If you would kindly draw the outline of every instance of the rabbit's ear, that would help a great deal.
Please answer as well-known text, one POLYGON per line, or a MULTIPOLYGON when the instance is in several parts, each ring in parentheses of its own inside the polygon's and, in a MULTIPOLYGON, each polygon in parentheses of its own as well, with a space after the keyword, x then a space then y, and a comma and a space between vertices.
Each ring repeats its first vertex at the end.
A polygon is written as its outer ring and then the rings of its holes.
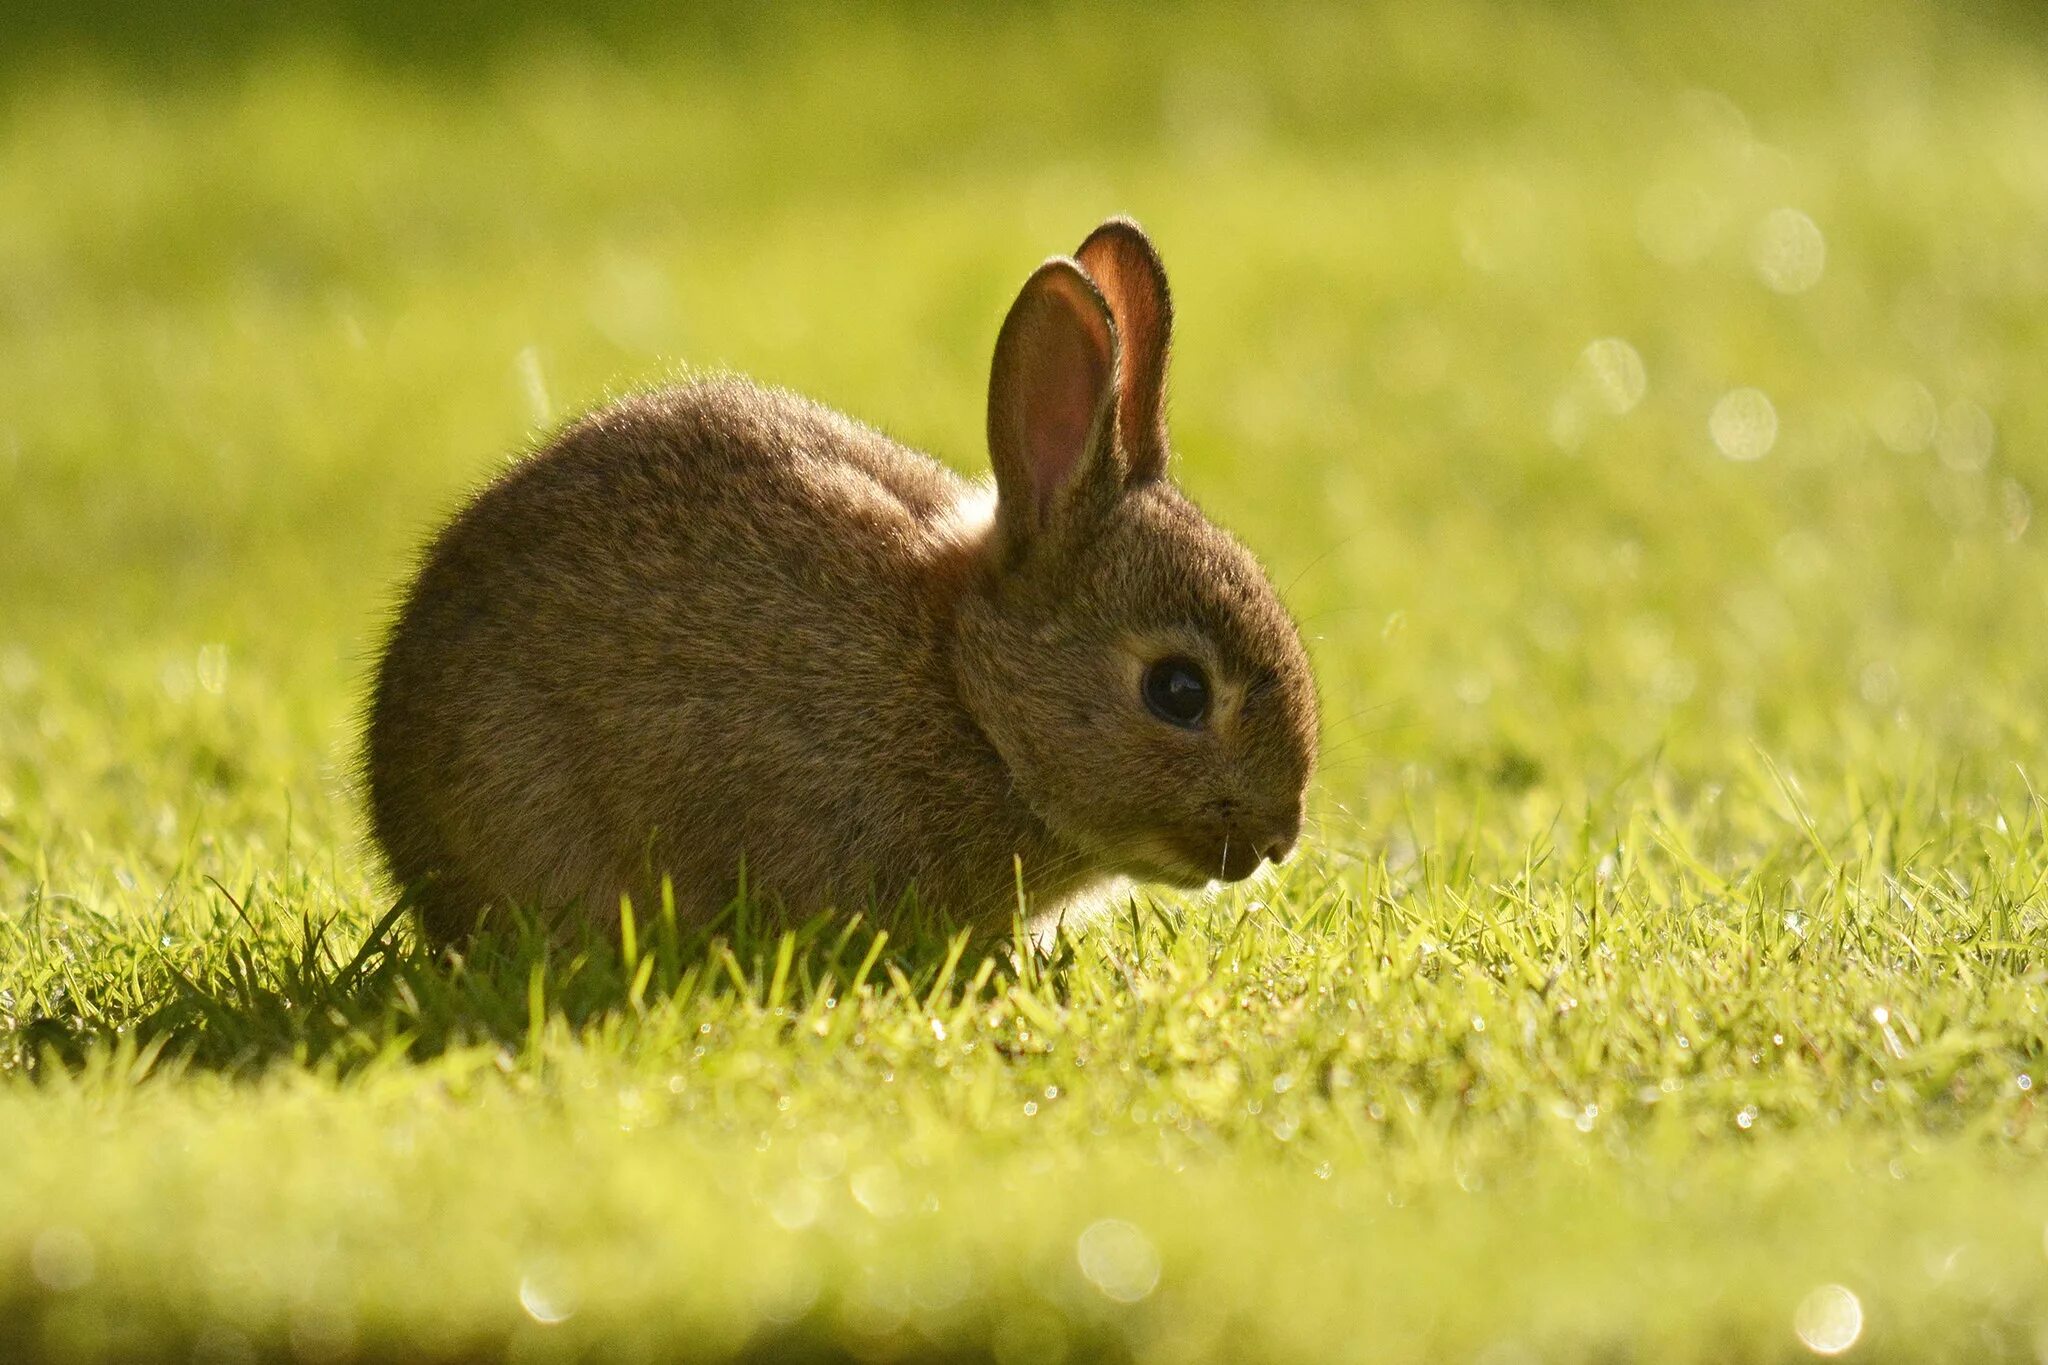
POLYGON ((1171 335, 1172 307, 1165 270, 1156 249, 1141 228, 1129 218, 1119 217, 1106 221, 1086 238, 1075 257, 1098 287, 1111 308, 1121 346, 1118 382, 1118 438, 1129 479, 1135 484, 1164 477, 1168 458, 1164 397, 1171 335))
POLYGON ((1081 505, 1113 500, 1124 484, 1113 441, 1118 338, 1108 305, 1086 274, 1069 257, 1048 259, 1024 284, 998 335, 991 372, 988 418, 988 442, 998 490, 997 523, 1008 545, 1018 549, 1055 527, 1081 505))

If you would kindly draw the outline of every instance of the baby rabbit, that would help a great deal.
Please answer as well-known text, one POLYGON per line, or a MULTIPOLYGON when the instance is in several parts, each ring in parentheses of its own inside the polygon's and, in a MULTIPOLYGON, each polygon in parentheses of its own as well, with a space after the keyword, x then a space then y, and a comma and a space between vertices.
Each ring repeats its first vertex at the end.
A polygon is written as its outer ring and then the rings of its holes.
POLYGON ((1121 876, 1187 887, 1242 878, 1295 846, 1317 744, 1317 698, 1299 634, 1255 559, 1171 485, 1163 406, 1172 309, 1160 257, 1135 223, 1115 218, 1029 276, 997 336, 986 421, 996 497, 860 423, 791 394, 724 377, 632 397, 579 421, 478 495, 432 542, 389 635, 368 712, 366 766, 375 836, 432 941, 459 941, 492 905, 570 910, 615 924, 622 893, 647 907, 670 879, 679 914, 708 920, 743 886, 790 912, 924 903, 978 927, 1008 924, 1021 891, 1041 919, 1121 876))

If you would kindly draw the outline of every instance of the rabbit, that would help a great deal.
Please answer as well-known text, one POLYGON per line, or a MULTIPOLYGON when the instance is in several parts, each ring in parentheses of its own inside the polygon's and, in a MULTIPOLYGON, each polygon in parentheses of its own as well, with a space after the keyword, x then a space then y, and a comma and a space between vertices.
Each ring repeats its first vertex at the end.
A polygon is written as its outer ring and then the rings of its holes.
POLYGON ((630 397, 574 423, 475 497, 431 543, 391 628, 368 702, 364 764, 375 839, 430 942, 458 944, 493 906, 590 917, 617 932, 622 895, 645 907, 669 882, 678 914, 702 924, 743 891, 786 914, 928 906, 961 926, 1007 927, 1023 902, 1039 923, 1126 879, 1190 888, 1244 878, 1295 847, 1317 753, 1318 701, 1300 633, 1255 558, 1171 484, 1164 404, 1172 310, 1161 258, 1137 224, 1118 217, 1029 275, 999 331, 986 414, 992 492, 832 409, 737 377, 712 377, 630 397))

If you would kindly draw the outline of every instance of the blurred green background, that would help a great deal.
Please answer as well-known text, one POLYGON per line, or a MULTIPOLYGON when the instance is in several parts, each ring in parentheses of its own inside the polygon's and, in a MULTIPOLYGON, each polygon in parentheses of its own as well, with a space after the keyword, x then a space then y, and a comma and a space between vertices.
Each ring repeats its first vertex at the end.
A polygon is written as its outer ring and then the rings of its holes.
POLYGON ((2025 563, 2042 416, 2030 399, 2047 277, 2038 35, 2012 11, 1926 6, 1734 8, 1689 20, 1659 9, 1450 6, 1429 12, 946 9, 682 19, 625 7, 569 29, 534 10, 407 16, 334 6, 302 32, 261 7, 127 19, 89 42, 90 10, 33 9, 7 79, 0 358, 10 519, 4 586, 24 634, 55 614, 68 624, 33 653, 231 644, 240 664, 332 679, 370 646, 381 596, 424 529, 503 454, 619 388, 724 365, 821 396, 974 470, 989 336, 1019 273, 1112 210, 1137 213, 1164 245, 1184 304, 1173 408, 1189 487, 1266 554, 1321 638, 1332 721, 1378 706, 1374 750, 1410 758, 1420 745, 1530 773, 1590 742, 1605 766, 1738 731, 1769 741, 1824 698, 1882 727, 1899 703, 1962 740, 2000 718, 1977 692, 2024 695, 2039 677, 2040 590, 2004 586, 2025 563), (1776 432, 1764 459, 1726 459, 1708 425, 1725 394, 1757 388, 1776 432))
POLYGON ((18 1135, 23 1174, 0 1189, 0 1269, 19 1347, 90 1358, 144 1340, 321 1358, 430 1340, 441 1355, 734 1348, 1155 1356, 1764 1356, 1818 1349, 1793 1320, 1852 1270, 1870 1317, 1864 1352, 2030 1358, 2042 1309, 2040 1140, 2029 1091, 2042 1063, 2042 698, 2048 695, 2048 25, 2039 6, 1921 2, 1386 6, 496 6, 15 5, 0 16, 0 1132, 18 1135), (1171 412, 1185 486, 1264 557, 1311 638, 1328 729, 1311 858, 1275 887, 1147 905, 1186 937, 1112 925, 1055 981, 912 954, 860 999, 862 1031, 805 1044, 787 1025, 847 980, 795 948, 796 1004, 774 1000, 772 937, 694 995, 665 964, 645 1008, 627 963, 518 957, 450 986, 398 933, 367 996, 335 982, 384 909, 350 777, 357 703, 389 599, 436 520, 554 425, 626 389, 720 367, 807 392, 977 473, 993 332, 1027 270, 1118 211, 1139 217, 1164 251, 1179 307, 1171 412), (752 1138, 783 1122, 843 1144, 825 1186, 910 1150, 954 1216, 927 1224, 775 1223, 782 1158, 752 1138), (1122 1316, 1076 1234, 1138 1218, 1165 1288, 1122 1316), (893 1263, 922 1305, 934 1246, 971 1272, 944 1308, 862 1319, 861 1265, 893 1263), (589 1304, 552 1336, 512 1271, 541 1243, 589 1304), (708 1079, 707 1103, 640 1122, 673 1150, 625 1144, 615 1110, 708 1079), (813 1288, 797 1308, 733 1280, 725 1244, 813 1288), (653 1182, 599 1196, 563 1174, 609 1163, 653 1182), (349 1332, 291 1336, 314 1284, 349 1332), (1355 1213, 1412 1201, 1437 1211, 1392 1229, 1355 1213), (388 1170, 394 1130, 432 1151, 388 1170), (1071 1117, 1030 1125, 1051 1085, 1071 1117), (973 1216, 994 1187, 1013 1216, 973 1216))

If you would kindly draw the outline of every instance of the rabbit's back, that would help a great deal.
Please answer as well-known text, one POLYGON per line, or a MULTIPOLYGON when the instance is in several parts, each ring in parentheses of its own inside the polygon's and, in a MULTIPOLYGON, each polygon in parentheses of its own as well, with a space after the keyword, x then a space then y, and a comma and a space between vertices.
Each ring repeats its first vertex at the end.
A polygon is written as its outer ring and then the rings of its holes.
MULTIPOLYGON (((962 838, 1030 848, 1040 837, 1007 797, 1001 764, 956 700, 947 645, 947 559, 974 488, 930 460, 806 399, 721 379, 629 399, 579 424, 481 494, 435 541, 393 631, 371 705, 368 764, 376 834, 436 938, 461 934, 484 904, 581 904, 609 915, 621 891, 647 896, 668 876, 686 913, 705 913, 724 902, 744 858, 754 883, 793 900, 821 903, 895 892, 928 869, 958 866, 962 838)), ((990 888, 930 885, 926 892, 985 900, 990 888)))

